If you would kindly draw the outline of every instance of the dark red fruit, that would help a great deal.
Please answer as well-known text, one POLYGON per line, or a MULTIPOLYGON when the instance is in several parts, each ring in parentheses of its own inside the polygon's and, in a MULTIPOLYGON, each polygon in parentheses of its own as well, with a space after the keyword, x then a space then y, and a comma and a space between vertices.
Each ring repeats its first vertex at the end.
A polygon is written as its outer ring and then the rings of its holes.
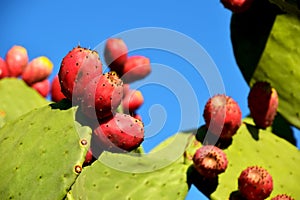
POLYGON ((241 13, 246 11, 249 10, 254 0, 221 0, 221 2, 224 6, 226 8, 230 10, 235 13, 241 13))
POLYGON ((219 174, 225 172, 228 162, 226 155, 222 150, 215 146, 211 145, 206 145, 204 146, 203 146, 197 150, 193 157, 193 161, 195 169, 203 176, 207 178, 213 178, 217 176, 219 174))
POLYGON ((107 72, 99 77, 95 78, 86 86, 85 90, 85 94, 82 99, 81 106, 82 112, 87 116, 94 119, 96 115, 100 119, 113 115, 120 104, 123 96, 123 83, 122 81, 115 72, 107 72))
POLYGON ((208 100, 205 106, 204 113, 203 115, 206 123, 206 126, 210 132, 218 136, 222 139, 230 139, 237 131, 241 125, 242 116, 240 108, 237 102, 232 99, 231 97, 224 95, 215 95, 208 100))
POLYGON ((5 58, 8 68, 10 78, 11 77, 16 77, 20 76, 27 65, 28 63, 29 58, 28 57, 27 51, 24 47, 16 45, 9 49, 8 51, 5 58))
POLYGON ((273 181, 272 177, 268 172, 267 170, 261 167, 255 166, 251 166, 244 170, 243 170, 238 179, 238 187, 241 194, 244 197, 248 200, 263 200, 270 196, 271 193, 273 189, 273 181))
POLYGON ((144 127, 141 121, 136 119, 129 115, 125 114, 116 113, 113 117, 105 119, 101 121, 98 127, 94 131, 95 135, 97 136, 99 140, 103 142, 109 149, 120 148, 127 151, 130 151, 140 146, 144 139, 144 127))
POLYGON ((51 100, 55 102, 58 102, 65 98, 66 98, 64 94, 61 91, 61 87, 59 82, 58 75, 57 75, 53 78, 51 86, 51 100))
POLYGON ((48 93, 49 95, 50 89, 50 81, 47 79, 44 80, 39 82, 37 82, 31 85, 31 87, 37 91, 41 96, 46 97, 47 97, 48 93))
POLYGON ((8 67, 4 59, 0 57, 0 79, 7 77, 8 77, 9 74, 8 67))
POLYGON ((261 128, 265 128, 271 126, 273 122, 277 112, 278 104, 278 100, 279 102, 277 91, 267 82, 256 82, 252 87, 249 93, 248 98, 248 106, 250 110, 251 117, 252 117, 257 127, 261 128))
POLYGON ((124 65, 124 67, 121 76, 122 79, 124 83, 131 83, 138 80, 145 78, 146 76, 150 74, 151 70, 151 67, 149 58, 142 56, 131 56, 130 58, 129 56, 124 65))
POLYGON ((118 38, 109 38, 106 42, 106 44, 104 50, 104 56, 106 64, 109 66, 112 71, 116 71, 120 76, 121 71, 122 72, 124 64, 127 59, 128 50, 126 45, 124 41, 122 39, 118 38))
POLYGON ((22 79, 29 85, 31 85, 37 82, 39 82, 49 77, 49 76, 52 72, 53 68, 53 64, 48 58, 44 56, 40 56, 40 57, 35 58, 28 63, 28 64, 23 71, 22 75, 22 79))
POLYGON ((84 89, 90 81, 96 77, 100 77, 102 74, 102 64, 100 60, 99 56, 97 52, 89 49, 78 46, 72 49, 63 59, 61 63, 60 69, 58 74, 63 94, 70 100, 76 103, 80 102, 81 97, 85 93, 84 89))

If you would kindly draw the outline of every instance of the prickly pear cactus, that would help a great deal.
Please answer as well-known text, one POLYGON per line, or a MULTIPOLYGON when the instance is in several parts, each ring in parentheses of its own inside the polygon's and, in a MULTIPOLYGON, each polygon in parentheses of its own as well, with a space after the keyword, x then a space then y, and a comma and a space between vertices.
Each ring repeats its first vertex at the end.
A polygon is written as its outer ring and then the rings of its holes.
POLYGON ((0 189, 1 199, 63 199, 80 172, 89 145, 91 130, 87 127, 82 127, 78 124, 74 122, 74 116, 75 108, 63 111, 57 109, 53 110, 49 105, 45 107, 38 108, 21 116, 15 120, 7 122, 5 126, 0 129, 0 150, 1 158, 0 163, 1 167, 0 180, 0 189))
POLYGON ((174 161, 174 153, 184 152, 186 145, 190 144, 192 139, 190 134, 179 133, 165 141, 148 155, 135 156, 109 153, 105 153, 100 156, 99 161, 97 161, 90 166, 83 169, 83 170, 68 194, 68 199, 101 199, 105 200, 116 199, 126 199, 130 200, 143 199, 184 199, 188 191, 188 186, 186 182, 186 172, 190 164, 185 162, 183 155, 179 154, 174 161), (169 163, 164 167, 158 169, 162 162, 169 163), (155 152, 160 155, 152 156, 155 152), (133 172, 128 172, 130 171, 127 169, 134 170, 133 172), (116 169, 110 167, 115 165, 116 169), (173 145, 169 146, 170 142, 173 145))
POLYGON ((11 78, 6 78, 1 80, 0 81, 0 92, 1 96, 0 101, 0 128, 1 126, 1 121, 4 122, 3 119, 6 121, 12 120, 17 118, 23 114, 30 111, 35 108, 45 105, 50 104, 47 100, 39 95, 36 91, 26 85, 25 82, 19 79, 11 78))

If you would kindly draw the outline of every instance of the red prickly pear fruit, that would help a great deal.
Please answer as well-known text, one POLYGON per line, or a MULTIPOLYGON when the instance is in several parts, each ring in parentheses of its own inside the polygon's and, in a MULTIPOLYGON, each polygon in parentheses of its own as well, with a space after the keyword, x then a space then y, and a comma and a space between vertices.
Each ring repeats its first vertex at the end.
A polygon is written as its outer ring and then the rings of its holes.
POLYGON ((242 171, 238 179, 238 187, 239 191, 243 197, 244 197, 248 200, 263 200, 270 196, 271 193, 273 189, 273 181, 272 177, 268 172, 267 170, 261 167, 255 166, 251 166, 242 171))
POLYGON ((229 9, 230 10, 235 13, 241 13, 246 11, 249 10, 254 0, 221 0, 221 2, 225 8, 229 9))
POLYGON ((250 112, 250 114, 254 121, 257 127, 264 129, 272 125, 277 112, 278 105, 278 101, 279 101, 277 92, 274 87, 273 89, 270 83, 266 82, 261 82, 259 81, 254 84, 250 90, 248 97, 248 105, 250 112))
POLYGON ((128 53, 128 49, 124 41, 120 38, 109 38, 106 42, 106 44, 104 50, 104 56, 106 64, 108 65, 111 70, 116 72, 120 75, 121 71, 122 73, 123 66, 125 62, 127 59, 128 53))
POLYGON ((111 149, 119 148, 126 151, 130 151, 140 146, 144 139, 144 127, 142 122, 136 119, 131 116, 126 114, 116 113, 113 117, 104 119, 94 131, 95 134, 100 141, 106 146, 111 149))
POLYGON ((207 178, 213 178, 224 172, 225 172, 226 168, 227 168, 228 162, 226 155, 222 150, 215 146, 211 145, 207 145, 203 146, 197 150, 193 157, 193 161, 195 169, 203 176, 207 178))
POLYGON ((89 164, 93 161, 93 155, 92 150, 90 147, 86 154, 85 158, 84 165, 88 165, 89 164))
POLYGON ((53 68, 53 64, 50 60, 50 59, 44 56, 40 56, 40 57, 35 58, 29 62, 27 66, 25 68, 22 74, 22 79, 29 85, 31 85, 37 82, 39 82, 49 77, 49 76, 52 72, 53 68))
POLYGON ((86 87, 85 90, 86 94, 83 96, 81 106, 82 113, 84 113, 87 117, 91 118, 95 118, 95 116, 100 119, 113 115, 120 104, 123 96, 123 83, 122 81, 115 72, 108 72, 98 77, 94 78, 86 87))
POLYGON ((78 46, 69 51, 68 53, 63 59, 61 63, 60 69, 58 75, 60 81, 62 93, 66 96, 67 100, 68 99, 72 101, 73 99, 76 104, 81 101, 80 100, 82 96, 85 92, 84 90, 86 86, 93 78, 102 76, 102 64, 99 57, 98 52, 78 46))
POLYGON ((134 118, 139 120, 142 121, 142 117, 138 114, 134 112, 134 113, 131 114, 132 118, 133 116, 134 118))
POLYGON ((204 113, 203 115, 206 123, 206 126, 210 132, 217 136, 218 136, 222 139, 230 139, 237 131, 241 125, 242 120, 242 116, 240 108, 237 102, 232 98, 228 96, 224 95, 215 95, 208 100, 205 106, 204 113))
POLYGON ((48 93, 49 95, 50 89, 50 81, 47 79, 44 80, 39 82, 37 82, 31 85, 31 87, 37 91, 41 96, 46 97, 47 97, 48 93))
POLYGON ((9 75, 11 77, 16 77, 20 76, 27 65, 28 63, 29 58, 28 57, 27 51, 23 46, 15 45, 13 47, 9 49, 6 55, 5 59, 8 67, 9 75))
POLYGON ((130 58, 129 56, 124 65, 124 67, 121 76, 122 79, 124 83, 131 83, 138 80, 145 78, 151 71, 150 59, 146 57, 142 56, 131 56, 130 58))
POLYGON ((277 195, 270 200, 296 200, 294 198, 286 194, 280 194, 278 195, 277 195))
POLYGON ((144 99, 142 93, 138 90, 130 90, 124 97, 122 101, 122 104, 123 112, 128 114, 131 113, 135 112, 144 102, 144 99))
POLYGON ((9 76, 9 73, 7 65, 4 59, 0 57, 0 79, 4 78, 9 76))
POLYGON ((65 98, 66 98, 64 94, 61 91, 61 87, 59 81, 58 75, 56 75, 53 79, 51 85, 51 100, 55 102, 58 102, 65 98))

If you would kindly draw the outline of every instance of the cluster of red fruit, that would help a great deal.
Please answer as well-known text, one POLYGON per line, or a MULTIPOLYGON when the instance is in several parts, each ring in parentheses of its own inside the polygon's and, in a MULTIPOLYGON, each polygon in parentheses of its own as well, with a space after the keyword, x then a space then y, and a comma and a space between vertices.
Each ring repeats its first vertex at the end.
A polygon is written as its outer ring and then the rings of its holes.
POLYGON ((17 78, 21 77, 27 85, 31 87, 41 94, 44 98, 47 96, 50 90, 50 82, 48 78, 52 72, 53 66, 52 62, 46 57, 44 56, 37 57, 33 59, 29 62, 27 51, 24 47, 19 45, 15 45, 8 50, 6 54, 4 59, 0 57, 0 78, 13 77, 17 78))
POLYGON ((86 163, 90 162, 93 156, 97 157, 97 153, 105 149, 112 151, 131 151, 139 147, 144 139, 144 126, 139 115, 135 112, 143 104, 144 100, 142 94, 139 90, 130 89, 129 84, 135 81, 145 78, 151 71, 150 60, 143 56, 128 56, 128 50, 126 45, 122 39, 116 38, 111 38, 106 41, 104 52, 105 61, 110 70, 104 74, 101 61, 97 51, 84 48, 79 46, 74 48, 63 58, 58 75, 53 81, 52 88, 52 100, 59 101, 65 98, 72 102, 72 104, 79 107, 79 112, 82 113, 86 120, 92 122, 89 126, 93 129, 92 144, 97 144, 90 149, 86 157, 86 163))
MULTIPOLYGON (((225 141, 232 140, 233 135, 237 132, 242 123, 242 116, 240 108, 237 102, 229 96, 223 95, 215 95, 208 100, 205 106, 203 115, 206 123, 207 134, 211 134, 219 138, 219 141, 225 141)), ((275 89, 267 82, 256 82, 251 89, 248 96, 248 105, 251 117, 252 117, 257 128, 261 128, 264 129, 272 125, 277 112, 278 102, 278 95, 275 89)), ((273 181, 271 175, 264 168, 256 166, 251 166, 241 172, 238 181, 239 194, 243 199, 250 200, 262 200, 270 196, 273 189, 273 181)), ((228 162, 226 155, 222 149, 213 145, 206 144, 197 150, 193 157, 194 167, 202 176, 208 179, 212 179, 218 176, 218 174, 225 172, 228 162)), ((272 199, 274 200, 283 199, 293 199, 286 195, 278 195, 272 199)))

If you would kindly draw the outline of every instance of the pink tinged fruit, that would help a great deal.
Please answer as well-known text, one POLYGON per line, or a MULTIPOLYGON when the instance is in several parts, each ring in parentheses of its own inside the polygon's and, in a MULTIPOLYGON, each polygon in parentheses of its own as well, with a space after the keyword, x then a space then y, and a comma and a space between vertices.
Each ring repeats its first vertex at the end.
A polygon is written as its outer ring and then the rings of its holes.
POLYGON ((120 38, 109 38, 106 42, 104 50, 104 56, 106 64, 110 67, 111 71, 115 71, 119 74, 121 73, 125 62, 126 62, 128 54, 128 49, 124 41, 120 38))
POLYGON ((47 79, 44 80, 39 82, 37 82, 30 86, 34 89, 42 96, 45 97, 49 94, 50 90, 50 81, 47 79))
POLYGON ((53 79, 51 85, 51 100, 55 102, 58 102, 65 98, 66 98, 64 94, 61 91, 60 83, 59 82, 58 75, 56 75, 53 79))
POLYGON ((206 126, 211 133, 218 136, 222 139, 230 139, 237 131, 241 125, 242 121, 242 114, 239 106, 237 102, 232 98, 223 94, 221 95, 216 95, 210 98, 207 102, 205 106, 203 115, 206 123, 206 126))
POLYGON ((80 102, 81 98, 85 92, 84 90, 87 84, 93 79, 102 75, 102 64, 100 60, 98 52, 85 48, 78 46, 69 51, 68 53, 63 59, 61 63, 60 69, 58 75, 63 94, 70 100, 74 100, 76 104, 80 102))
POLYGON ((115 72, 107 72, 99 77, 95 78, 89 82, 85 89, 85 94, 82 99, 81 106, 82 113, 84 113, 87 117, 92 118, 96 117, 100 119, 111 116, 116 112, 116 110, 120 104, 123 96, 123 83, 122 81, 115 72))
POLYGON ((136 55, 138 56, 134 56, 128 57, 128 58, 125 63, 124 66, 121 76, 122 79, 124 83, 131 83, 135 81, 140 80, 144 78, 151 73, 151 68, 150 59, 146 57, 136 55))
POLYGON ((222 173, 225 172, 226 168, 227 168, 228 162, 226 155, 222 150, 215 146, 211 145, 207 145, 203 146, 197 150, 193 157, 193 161, 195 169, 203 176, 207 178, 213 178, 222 173))
POLYGON ((229 9, 230 10, 235 13, 241 13, 246 11, 250 9, 252 4, 254 0, 221 0, 221 2, 225 8, 229 9))
POLYGON ((20 76, 27 65, 28 63, 29 58, 28 57, 27 51, 25 48, 21 46, 16 45, 9 49, 8 51, 5 58, 8 68, 10 77, 16 77, 20 76))
POLYGON ((53 64, 50 60, 50 59, 45 56, 41 56, 36 58, 35 58, 29 62, 29 63, 25 68, 22 74, 22 78, 28 85, 32 85, 32 84, 43 80, 49 77, 49 76, 52 72, 53 68, 53 64))
POLYGON ((262 128, 266 128, 272 125, 275 117, 277 113, 277 111, 279 100, 277 92, 268 82, 263 82, 259 81, 254 84, 250 90, 248 97, 248 105, 250 112, 250 114, 254 121, 257 127, 262 128))
POLYGON ((91 148, 87 151, 85 158, 84 164, 86 164, 86 165, 91 163, 93 159, 93 154, 91 148))
POLYGON ((246 169, 242 171, 238 179, 238 187, 239 191, 243 197, 244 197, 248 200, 263 200, 270 196, 271 193, 273 189, 273 181, 272 177, 268 172, 267 170, 261 167, 255 166, 251 166, 246 168, 246 169))
POLYGON ((119 148, 128 151, 135 149, 140 146, 144 139, 144 127, 143 123, 139 120, 131 116, 126 114, 116 113, 113 117, 104 119, 94 131, 95 134, 100 141, 106 146, 110 149, 119 148))
POLYGON ((122 106, 124 113, 128 113, 127 114, 135 112, 137 109, 141 107, 144 102, 144 99, 142 94, 141 91, 137 90, 130 89, 124 97, 122 101, 122 106))
POLYGON ((8 77, 9 74, 7 65, 4 59, 0 57, 0 79, 7 77, 8 77))

